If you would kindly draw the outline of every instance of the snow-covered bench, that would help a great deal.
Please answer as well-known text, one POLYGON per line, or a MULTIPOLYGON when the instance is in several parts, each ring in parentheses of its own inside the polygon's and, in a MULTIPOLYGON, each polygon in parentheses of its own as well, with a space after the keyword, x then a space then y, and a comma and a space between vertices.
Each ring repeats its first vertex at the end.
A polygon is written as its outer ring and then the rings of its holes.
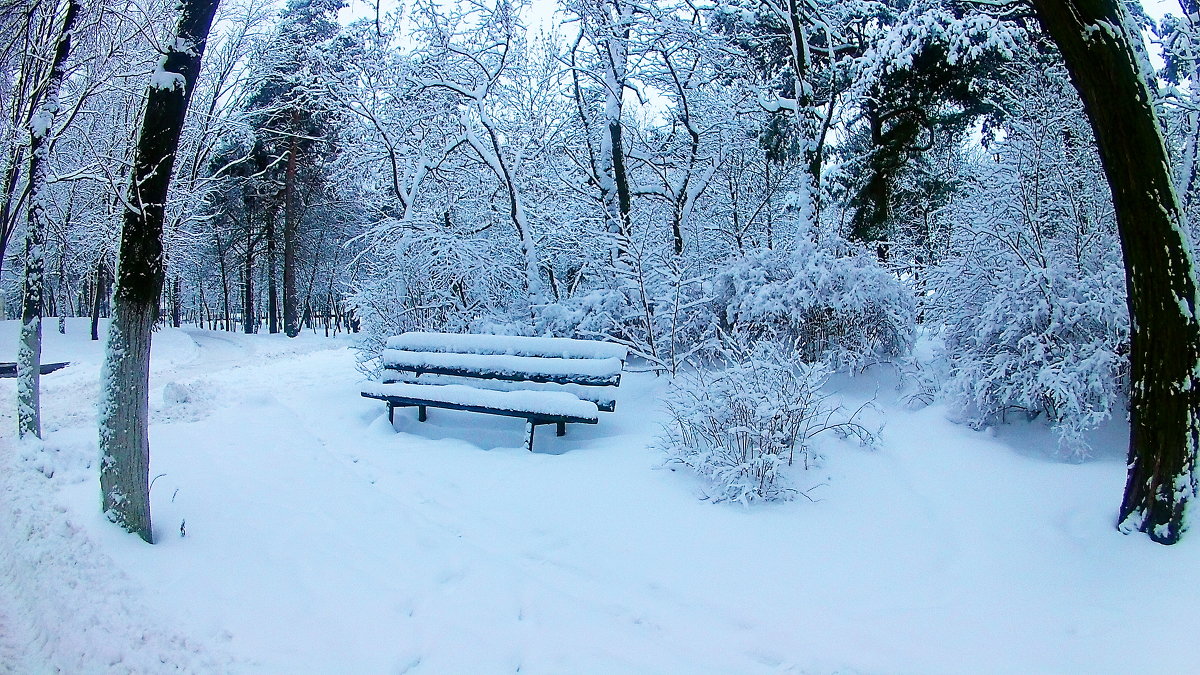
POLYGON ((564 436, 567 423, 597 424, 599 412, 613 412, 616 402, 609 388, 618 386, 627 349, 618 345, 590 340, 412 332, 389 338, 381 358, 385 373, 382 382, 364 386, 361 396, 386 401, 390 422, 397 407, 418 407, 418 421, 427 421, 427 407, 471 411, 526 419, 526 449, 532 451, 534 430, 538 425, 557 424, 557 435, 564 436))

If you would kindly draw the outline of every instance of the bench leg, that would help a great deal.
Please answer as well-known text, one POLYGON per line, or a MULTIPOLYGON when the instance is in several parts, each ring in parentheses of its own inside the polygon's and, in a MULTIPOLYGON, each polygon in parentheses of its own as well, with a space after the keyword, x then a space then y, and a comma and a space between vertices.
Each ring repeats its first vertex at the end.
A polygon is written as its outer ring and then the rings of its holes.
POLYGON ((421 423, 427 421, 427 406, 422 405, 418 407, 418 418, 421 423))
POLYGON ((557 422, 557 426, 556 435, 560 437, 565 436, 566 430, 566 422, 557 422))
POLYGON ((534 433, 536 426, 532 420, 527 420, 526 425, 526 438, 525 447, 529 452, 533 452, 534 433))
POLYGON ((389 423, 394 424, 394 411, 395 407, 390 401, 387 404, 389 423))

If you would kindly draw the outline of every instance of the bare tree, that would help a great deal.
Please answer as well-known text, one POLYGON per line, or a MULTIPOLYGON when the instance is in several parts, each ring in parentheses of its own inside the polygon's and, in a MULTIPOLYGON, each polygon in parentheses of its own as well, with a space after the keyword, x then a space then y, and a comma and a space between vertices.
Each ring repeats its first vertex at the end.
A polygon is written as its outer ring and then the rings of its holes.
POLYGON ((72 31, 81 10, 81 0, 68 0, 50 72, 43 86, 33 92, 37 102, 29 123, 30 142, 29 159, 29 204, 25 246, 26 262, 22 307, 22 320, 17 362, 18 378, 17 386, 18 434, 41 437, 39 383, 40 376, 45 255, 45 236, 47 225, 46 194, 51 137, 59 107, 60 92, 66 72, 66 63, 71 51, 72 31))
POLYGON ((153 542, 149 502, 148 385, 152 327, 158 316, 164 276, 163 239, 164 208, 186 112, 200 70, 202 55, 219 0, 182 0, 176 33, 164 46, 164 53, 150 80, 144 117, 136 148, 130 188, 126 196, 113 319, 110 328, 102 380, 102 398, 99 425, 102 507, 109 519, 148 542, 153 542))

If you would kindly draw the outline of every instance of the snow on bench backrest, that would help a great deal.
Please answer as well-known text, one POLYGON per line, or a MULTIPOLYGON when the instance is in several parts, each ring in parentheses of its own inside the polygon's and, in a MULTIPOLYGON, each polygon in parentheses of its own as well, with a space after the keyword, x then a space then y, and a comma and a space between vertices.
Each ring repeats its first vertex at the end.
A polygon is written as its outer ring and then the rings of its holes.
POLYGON ((490 335, 411 332, 388 338, 385 346, 389 349, 423 352, 454 353, 488 355, 502 355, 532 357, 550 357, 566 359, 617 359, 623 361, 627 358, 628 349, 622 345, 590 340, 490 335))

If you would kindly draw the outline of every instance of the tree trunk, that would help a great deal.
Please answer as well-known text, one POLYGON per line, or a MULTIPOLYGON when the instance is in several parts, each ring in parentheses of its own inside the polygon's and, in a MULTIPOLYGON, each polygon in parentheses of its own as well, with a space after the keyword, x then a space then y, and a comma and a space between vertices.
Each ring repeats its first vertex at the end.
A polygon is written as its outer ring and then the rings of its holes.
MULTIPOLYGON (((298 228, 296 206, 297 156, 299 149, 296 137, 291 135, 285 178, 285 199, 284 208, 285 218, 283 236, 283 306, 285 334, 289 337, 296 337, 299 332, 296 285, 296 241, 298 228)), ((293 113, 294 122, 299 114, 293 113)))
POLYGON ((624 148, 623 119, 623 97, 628 79, 628 41, 630 36, 633 11, 631 6, 618 0, 601 0, 599 15, 602 23, 597 27, 600 34, 601 57, 604 68, 605 108, 604 112, 605 128, 601 136, 601 163, 600 178, 601 195, 608 221, 608 230, 616 238, 615 257, 622 261, 627 255, 628 240, 632 233, 631 217, 632 201, 624 148))
POLYGON ((1131 42, 1139 39, 1123 6, 1114 0, 1033 0, 1039 20, 1060 48, 1092 125, 1112 193, 1125 262, 1131 325, 1131 427, 1127 482, 1117 525, 1122 532, 1142 531, 1161 544, 1176 543, 1185 528, 1185 508, 1197 491, 1195 464, 1200 435, 1200 330, 1197 320, 1197 285, 1184 219, 1170 173, 1169 162, 1148 84, 1131 42))
POLYGON ((218 268, 220 276, 222 295, 223 329, 227 332, 231 331, 230 320, 230 299, 229 276, 226 260, 226 251, 222 248, 219 230, 214 225, 214 242, 218 260, 218 268))
POLYGON ((94 293, 91 317, 91 340, 95 341, 99 341, 99 322, 103 299, 107 292, 105 275, 106 271, 102 258, 96 265, 94 293))
POLYGON ((177 328, 181 328, 182 318, 182 285, 180 277, 177 275, 173 277, 171 288, 171 297, 172 327, 177 328))
POLYGON ((111 521, 151 543, 153 539, 149 502, 148 388, 151 339, 164 279, 162 238, 166 195, 188 105, 197 78, 206 41, 218 0, 182 0, 175 39, 162 42, 167 50, 151 78, 141 130, 138 138, 123 222, 115 298, 115 315, 111 323, 102 377, 99 433, 102 510, 111 521))
POLYGON ((59 94, 65 75, 65 64, 71 49, 71 31, 81 9, 81 0, 68 0, 63 24, 49 77, 45 85, 37 111, 30 119, 29 204, 25 249, 26 263, 22 300, 22 313, 17 362, 17 400, 18 434, 23 437, 29 435, 41 437, 40 412, 40 377, 45 255, 45 233, 47 225, 46 200, 49 154, 54 122, 59 108, 59 94))
POLYGON ((274 334, 279 333, 278 316, 279 312, 278 299, 278 291, 276 279, 276 267, 275 216, 272 212, 267 217, 266 230, 268 286, 268 319, 269 333, 274 334))
POLYGON ((253 273, 254 269, 254 243, 251 213, 248 209, 246 219, 245 240, 246 250, 244 259, 243 278, 243 312, 242 323, 244 334, 250 334, 256 332, 256 317, 255 313, 253 273))
POLYGON ((69 294, 66 282, 65 271, 65 261, 66 247, 64 242, 63 249, 59 251, 57 270, 58 279, 56 293, 56 312, 52 315, 58 317, 57 327, 59 334, 65 334, 65 318, 70 309, 70 305, 69 294))

